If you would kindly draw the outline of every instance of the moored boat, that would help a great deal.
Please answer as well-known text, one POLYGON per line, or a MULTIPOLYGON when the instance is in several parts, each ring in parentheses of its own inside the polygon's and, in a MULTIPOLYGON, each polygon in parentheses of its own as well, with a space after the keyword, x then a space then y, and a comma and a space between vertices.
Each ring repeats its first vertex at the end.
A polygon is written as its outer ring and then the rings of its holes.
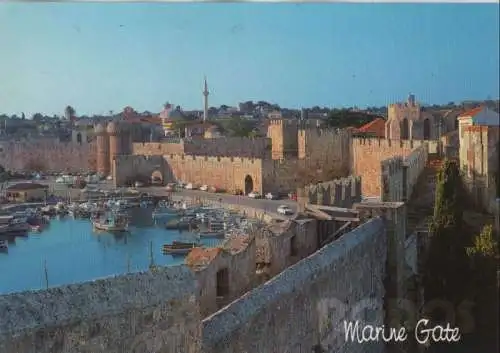
POLYGON ((223 231, 208 231, 204 232, 198 232, 197 235, 201 238, 218 238, 218 239, 226 237, 225 236, 225 232, 223 231))
POLYGON ((8 250, 8 242, 5 240, 0 240, 0 251, 4 251, 8 250))
POLYGON ((92 222, 93 226, 96 230, 100 230, 110 232, 122 232, 128 230, 128 218, 122 217, 115 215, 110 215, 97 219, 93 219, 92 222))
POLYGON ((164 244, 162 249, 165 254, 176 255, 185 255, 189 253, 193 248, 197 246, 197 243, 188 242, 174 241, 173 240, 172 244, 164 244))

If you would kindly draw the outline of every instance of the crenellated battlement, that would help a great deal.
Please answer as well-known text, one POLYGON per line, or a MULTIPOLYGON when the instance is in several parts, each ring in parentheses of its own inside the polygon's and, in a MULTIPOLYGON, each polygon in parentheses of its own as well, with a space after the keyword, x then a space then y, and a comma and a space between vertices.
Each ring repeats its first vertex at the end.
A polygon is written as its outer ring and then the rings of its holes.
POLYGON ((412 149, 424 145, 429 141, 423 140, 394 140, 382 138, 374 137, 355 137, 351 140, 354 147, 361 146, 371 146, 383 148, 391 148, 412 149))
POLYGON ((342 129, 323 128, 314 126, 310 126, 308 127, 301 127, 298 132, 300 137, 313 137, 311 138, 327 136, 326 137, 336 138, 343 137, 347 138, 351 136, 351 134, 348 130, 342 129))
POLYGON ((330 181, 309 185, 296 192, 300 194, 304 195, 310 204, 347 208, 351 208, 354 203, 361 202, 361 177, 357 176, 349 176, 349 177, 337 179, 330 181))
POLYGON ((198 155, 178 154, 168 154, 163 157, 168 161, 180 162, 185 161, 197 161, 204 162, 212 164, 219 164, 224 165, 236 163, 240 164, 251 165, 262 162, 262 159, 258 158, 254 158, 227 156, 202 156, 198 155))

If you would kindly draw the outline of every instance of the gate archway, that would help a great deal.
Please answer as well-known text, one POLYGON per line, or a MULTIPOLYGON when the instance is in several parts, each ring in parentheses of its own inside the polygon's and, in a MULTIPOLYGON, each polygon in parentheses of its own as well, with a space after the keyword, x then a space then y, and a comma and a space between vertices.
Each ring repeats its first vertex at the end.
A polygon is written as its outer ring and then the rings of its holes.
POLYGON ((246 175, 244 182, 245 186, 245 195, 247 195, 251 192, 252 192, 254 187, 253 184, 253 180, 251 176, 250 175, 246 175))
POLYGON ((163 176, 161 172, 157 170, 155 170, 151 175, 151 183, 154 185, 162 185, 164 184, 164 180, 163 176))

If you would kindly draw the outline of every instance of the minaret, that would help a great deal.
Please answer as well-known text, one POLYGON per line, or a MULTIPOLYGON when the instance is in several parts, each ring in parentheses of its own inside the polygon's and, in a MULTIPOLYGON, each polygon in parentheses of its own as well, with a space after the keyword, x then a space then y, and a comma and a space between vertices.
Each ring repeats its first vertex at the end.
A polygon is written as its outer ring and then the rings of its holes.
POLYGON ((208 119, 208 97, 209 93, 208 88, 206 76, 205 75, 204 82, 204 89, 203 93, 204 99, 204 107, 203 116, 203 120, 205 123, 208 119))

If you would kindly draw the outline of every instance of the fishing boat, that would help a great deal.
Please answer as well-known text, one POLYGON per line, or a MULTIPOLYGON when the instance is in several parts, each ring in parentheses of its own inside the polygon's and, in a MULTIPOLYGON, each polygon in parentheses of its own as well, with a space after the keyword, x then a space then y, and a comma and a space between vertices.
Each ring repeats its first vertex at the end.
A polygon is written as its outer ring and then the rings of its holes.
POLYGON ((6 234, 23 235, 27 233, 30 229, 30 225, 26 221, 26 217, 17 217, 10 215, 12 216, 0 216, 0 235, 6 234))
POLYGON ((223 231, 201 231, 196 234, 201 238, 214 238, 221 239, 225 237, 225 232, 223 231))
POLYGON ((121 216, 111 214, 111 215, 106 216, 99 219, 93 219, 92 222, 93 226, 96 230, 100 230, 110 232, 120 232, 128 230, 128 219, 124 217, 119 217, 121 216))
POLYGON ((169 208, 167 207, 163 207, 161 208, 156 208, 152 213, 152 217, 155 218, 169 218, 177 216, 179 214, 178 210, 169 208))
POLYGON ((185 255, 189 253, 194 247, 198 246, 198 244, 196 243, 189 242, 173 241, 172 244, 164 244, 162 249, 165 254, 176 255, 185 255))

